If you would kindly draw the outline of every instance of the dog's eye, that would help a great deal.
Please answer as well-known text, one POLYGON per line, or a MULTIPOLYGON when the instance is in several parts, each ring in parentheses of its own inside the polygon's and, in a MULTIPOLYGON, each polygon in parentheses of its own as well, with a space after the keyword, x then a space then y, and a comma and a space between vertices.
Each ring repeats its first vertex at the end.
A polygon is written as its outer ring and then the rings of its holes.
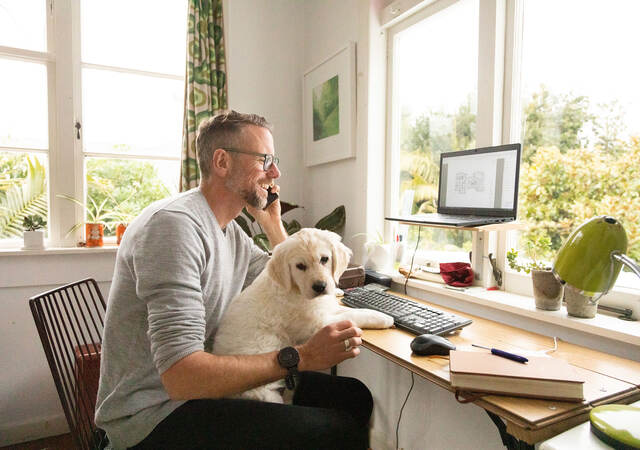
POLYGON ((320 260, 321 264, 323 264, 323 265, 327 263, 329 259, 327 256, 322 256, 320 260))
POLYGON ((298 263, 297 265, 296 263, 296 266, 299 270, 304 271, 307 269, 306 265, 302 263, 298 263))

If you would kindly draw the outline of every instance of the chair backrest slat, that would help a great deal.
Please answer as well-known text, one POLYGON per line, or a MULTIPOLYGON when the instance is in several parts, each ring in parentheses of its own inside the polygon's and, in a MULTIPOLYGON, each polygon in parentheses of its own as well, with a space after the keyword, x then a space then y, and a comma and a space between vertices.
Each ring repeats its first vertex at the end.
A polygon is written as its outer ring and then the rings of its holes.
POLYGON ((97 392, 97 383, 106 304, 97 284, 94 279, 85 279, 43 293, 31 298, 29 304, 67 421, 76 445, 80 449, 96 448, 102 441, 103 433, 94 426, 93 414, 97 392))

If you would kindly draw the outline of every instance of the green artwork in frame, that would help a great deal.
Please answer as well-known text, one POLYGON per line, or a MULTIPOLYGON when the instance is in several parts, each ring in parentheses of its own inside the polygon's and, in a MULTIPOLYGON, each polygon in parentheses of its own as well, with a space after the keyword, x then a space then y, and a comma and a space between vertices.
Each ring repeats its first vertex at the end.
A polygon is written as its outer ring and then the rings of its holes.
POLYGON ((312 93, 313 141, 318 141, 327 137, 336 135, 340 133, 339 106, 339 75, 335 76, 313 88, 312 93))

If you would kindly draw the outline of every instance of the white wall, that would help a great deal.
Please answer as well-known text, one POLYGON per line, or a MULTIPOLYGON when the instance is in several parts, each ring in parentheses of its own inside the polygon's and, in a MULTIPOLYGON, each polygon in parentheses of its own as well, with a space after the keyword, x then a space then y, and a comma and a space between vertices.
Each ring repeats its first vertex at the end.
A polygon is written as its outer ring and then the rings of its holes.
MULTIPOLYGON (((280 158, 279 167, 283 175, 278 181, 281 188, 281 197, 284 201, 302 206, 306 205, 303 198, 303 177, 299 175, 302 162, 301 79, 303 47, 303 3, 296 0, 225 0, 223 5, 225 17, 225 32, 227 56, 229 108, 242 112, 260 114, 272 123, 276 155, 280 158)), ((286 214, 284 218, 287 222, 294 218, 301 220, 305 212, 301 209, 286 214)))

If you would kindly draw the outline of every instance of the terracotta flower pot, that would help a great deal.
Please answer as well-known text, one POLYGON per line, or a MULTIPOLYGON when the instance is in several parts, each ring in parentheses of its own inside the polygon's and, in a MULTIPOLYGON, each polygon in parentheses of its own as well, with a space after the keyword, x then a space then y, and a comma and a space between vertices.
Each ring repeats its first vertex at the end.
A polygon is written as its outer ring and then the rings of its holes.
POLYGON ((103 247, 104 228, 104 224, 94 223, 86 223, 85 225, 86 247, 103 247))
POLYGON ((119 223, 116 228, 116 233, 117 245, 120 245, 123 235, 128 225, 129 224, 119 223))
POLYGON ((539 270, 533 269, 531 272, 532 276, 533 290, 536 308, 540 309, 553 311, 560 310, 562 305, 563 291, 563 286, 555 277, 551 270, 539 270))

